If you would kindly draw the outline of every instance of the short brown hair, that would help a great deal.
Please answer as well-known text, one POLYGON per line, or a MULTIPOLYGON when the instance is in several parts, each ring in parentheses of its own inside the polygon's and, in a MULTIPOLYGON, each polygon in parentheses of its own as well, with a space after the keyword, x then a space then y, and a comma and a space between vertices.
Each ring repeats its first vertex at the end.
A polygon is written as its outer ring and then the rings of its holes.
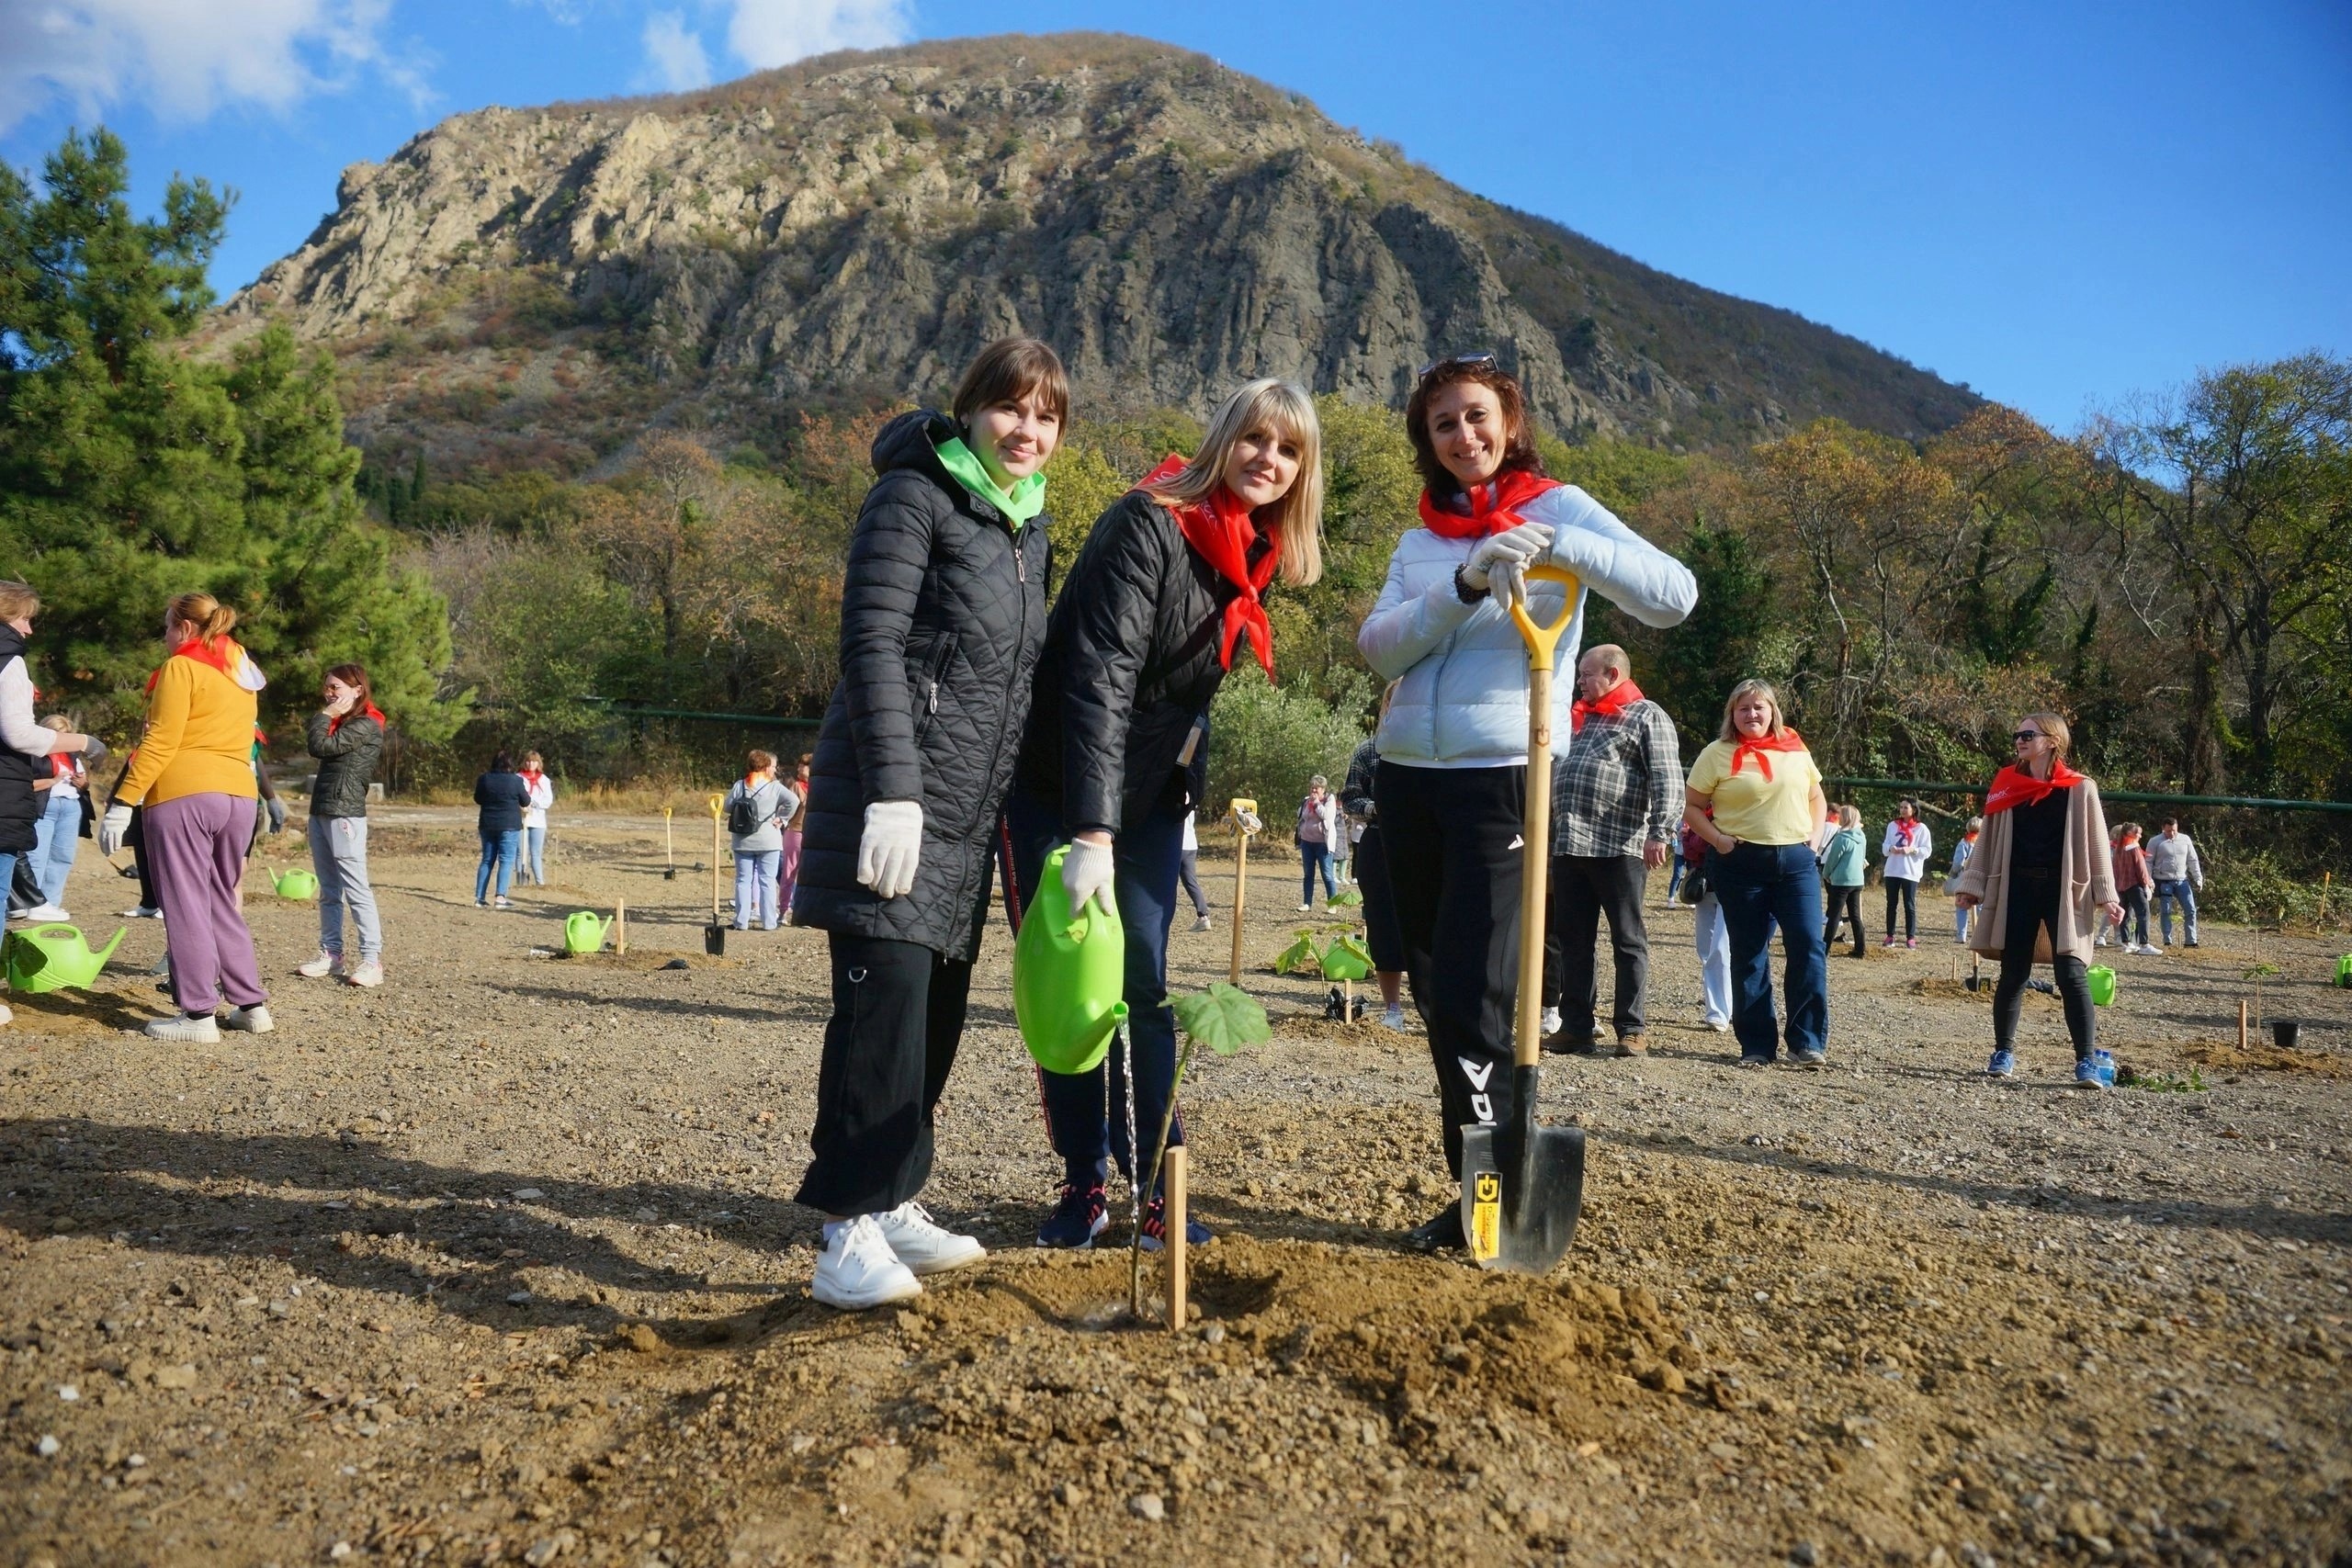
POLYGON ((1545 470, 1535 445, 1523 394, 1516 379, 1491 359, 1453 360, 1436 364, 1418 380, 1408 404, 1405 416, 1416 466, 1430 495, 1439 496, 1460 492, 1461 484, 1438 457, 1427 427, 1429 405, 1435 394, 1446 387, 1470 381, 1489 388, 1495 394, 1509 433, 1501 469, 1519 469, 1544 476, 1545 470))
POLYGON ((1723 711, 1719 738, 1724 742, 1736 746, 1744 739, 1734 719, 1734 711, 1743 699, 1752 694, 1759 694, 1771 705, 1773 718, 1767 733, 1777 740, 1786 728, 1785 710, 1772 683, 1760 678, 1748 678, 1738 682, 1727 696, 1723 711))
POLYGON ((0 581, 0 623, 38 615, 41 602, 36 591, 23 581, 0 581))
POLYGON ((1069 423, 1070 396, 1067 372, 1051 346, 1033 337, 1007 337, 988 344, 967 368, 954 394, 950 413, 959 424, 978 411, 1032 395, 1038 397, 1066 427, 1069 423))
POLYGON ((325 677, 338 681, 355 689, 358 694, 357 707, 361 712, 373 705, 372 684, 363 666, 357 663, 346 663, 333 667, 325 671, 325 677))
POLYGON ((747 761, 752 772, 775 769, 778 761, 775 754, 765 750, 754 749, 747 752, 747 761))

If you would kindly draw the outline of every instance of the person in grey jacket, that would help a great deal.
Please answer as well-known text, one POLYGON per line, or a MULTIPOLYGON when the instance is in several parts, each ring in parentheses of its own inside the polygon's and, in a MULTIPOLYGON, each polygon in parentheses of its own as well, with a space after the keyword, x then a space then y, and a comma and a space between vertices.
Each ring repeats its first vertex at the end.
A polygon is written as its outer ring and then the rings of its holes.
MULTIPOLYGON (((1547 624, 1570 612, 1556 658, 1571 662, 1580 647, 1584 593, 1596 591, 1639 622, 1662 628, 1682 622, 1697 602, 1696 580, 1685 566, 1645 541, 1583 491, 1544 476, 1521 389, 1488 354, 1446 359, 1423 368, 1408 401, 1405 423, 1425 487, 1418 526, 1405 531, 1395 549, 1381 594, 1359 633, 1359 650, 1379 674, 1398 683, 1378 731, 1375 797, 1410 986, 1426 1025, 1442 1095, 1445 1156, 1458 1175, 1463 1124, 1507 1122, 1512 1098, 1511 1044, 1529 721, 1528 651, 1507 610, 1520 597, 1547 624), (1570 570, 1579 581, 1573 605, 1558 583, 1526 583, 1523 570, 1540 562, 1570 570)), ((1406 1237, 1419 1249, 1462 1245, 1458 1205, 1451 1204, 1406 1237)), ((1555 682, 1551 755, 1567 754, 1574 682, 1555 682)))
POLYGON ((777 758, 763 749, 748 752, 746 776, 731 784, 723 804, 729 829, 736 870, 734 930, 750 931, 754 909, 758 910, 762 930, 775 931, 781 917, 779 878, 785 822, 798 809, 799 798, 776 777, 777 758))
POLYGON ((335 666, 324 676, 322 709, 309 717, 305 747, 321 766, 311 794, 308 840, 320 888, 321 947, 317 954, 296 970, 306 978, 341 978, 356 987, 372 987, 382 984, 382 927, 368 869, 368 795, 385 739, 385 715, 373 704, 370 682, 362 665, 353 663, 335 666), (356 965, 345 965, 344 919, 346 908, 358 935, 359 954, 356 965))
POLYGON ((2195 893, 2203 887, 2204 874, 2194 840, 2180 830, 2177 818, 2168 818, 2163 823, 2160 831, 2146 846, 2147 866, 2154 884, 2155 900, 2164 943, 2170 947, 2173 940, 2172 913, 2175 903, 2180 907, 2186 947, 2199 947, 2198 919, 2195 893))

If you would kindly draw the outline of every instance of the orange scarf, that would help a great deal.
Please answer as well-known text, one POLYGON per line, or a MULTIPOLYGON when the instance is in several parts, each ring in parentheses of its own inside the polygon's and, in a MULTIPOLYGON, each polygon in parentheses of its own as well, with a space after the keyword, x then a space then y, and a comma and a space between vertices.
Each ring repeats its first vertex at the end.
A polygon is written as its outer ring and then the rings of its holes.
MULTIPOLYGON (((381 728, 386 724, 385 715, 369 700, 364 703, 359 712, 372 719, 381 728)), ((348 709, 345 714, 334 716, 330 720, 328 735, 333 736, 346 719, 354 716, 348 709)))
POLYGON ((1805 747, 1799 734, 1792 728, 1784 726, 1779 738, 1768 736, 1758 739, 1743 739, 1735 750, 1727 776, 1736 776, 1744 761, 1753 757, 1765 781, 1770 782, 1774 776, 1769 754, 1774 752, 1787 753, 1804 751, 1805 747))
POLYGON ((2004 812, 2017 806, 2037 804, 2055 790, 2071 787, 2085 781, 2083 775, 2069 767, 2062 759, 2053 758, 2052 777, 2039 780, 2012 765, 2006 765, 1997 772, 1987 792, 1985 808, 1987 816, 2004 812))
MULTIPOLYGON (((1203 503, 1168 506, 1187 545, 1238 592, 1224 608, 1220 654, 1224 669, 1230 670, 1237 642, 1245 632, 1270 682, 1273 677, 1271 625, 1261 598, 1274 573, 1279 557, 1279 538, 1261 535, 1250 510, 1220 482, 1203 503), (1262 536, 1269 547, 1254 567, 1249 563, 1250 548, 1262 536)), ((1186 467, 1186 459, 1171 454, 1136 486, 1144 491, 1174 477, 1186 467)))
MULTIPOLYGON (((207 646, 201 638, 191 638, 175 649, 170 658, 185 657, 209 666, 233 679, 235 660, 243 651, 230 638, 222 636, 214 646, 207 646)), ((164 666, 160 666, 151 675, 144 689, 151 694, 164 671, 164 666)))

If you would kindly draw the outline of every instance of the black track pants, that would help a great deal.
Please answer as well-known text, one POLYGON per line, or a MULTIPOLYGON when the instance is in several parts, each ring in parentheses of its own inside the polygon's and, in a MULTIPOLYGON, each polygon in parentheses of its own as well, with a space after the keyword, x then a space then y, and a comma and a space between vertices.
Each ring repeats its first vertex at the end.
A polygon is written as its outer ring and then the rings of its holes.
POLYGON ((1449 1168, 1459 1174, 1464 1124, 1501 1122, 1510 1115, 1512 1025, 1518 961, 1524 768, 1419 769, 1383 760, 1376 773, 1375 796, 1395 912, 1412 994, 1426 1027, 1440 1087, 1444 1149, 1449 1168))
MULTIPOLYGON (((2057 942, 2061 885, 2056 867, 2028 869, 2013 868, 2007 881, 2004 945, 1993 1008, 1996 1049, 2013 1050, 2024 992, 2032 969, 2039 929, 2047 926, 2053 953, 2057 942)), ((2089 1057, 2096 1047, 2096 1012, 2089 992, 2086 969, 2079 957, 2057 953, 2052 965, 2076 1060, 2089 1057)))
POLYGON ((927 1181, 933 1159, 933 1112, 951 1072, 963 1029, 971 968, 921 943, 829 933, 833 1004, 823 1042, 810 1162, 795 1200, 831 1215, 849 1216, 889 1211, 918 1195, 927 1181))

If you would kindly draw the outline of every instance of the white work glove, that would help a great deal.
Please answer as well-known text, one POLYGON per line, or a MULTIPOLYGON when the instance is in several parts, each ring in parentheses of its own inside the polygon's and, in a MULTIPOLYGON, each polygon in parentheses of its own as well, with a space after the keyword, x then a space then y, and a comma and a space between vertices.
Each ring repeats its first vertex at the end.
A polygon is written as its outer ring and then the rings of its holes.
POLYGON ((1080 912, 1091 898, 1104 914, 1112 913, 1114 851, 1110 843, 1095 843, 1080 839, 1072 840, 1062 864, 1061 874, 1073 914, 1080 912))
POLYGON ((100 822, 96 837, 102 855, 111 857, 120 851, 130 822, 132 807, 125 805, 114 805, 107 809, 100 822))
POLYGON ((1476 545, 1460 572, 1464 584, 1474 590, 1494 588, 1489 575, 1497 567, 1520 566, 1543 556, 1549 549, 1553 530, 1547 524, 1522 524, 1486 537, 1476 545))
POLYGON ((923 818, 920 804, 913 801, 880 801, 866 807, 856 874, 857 881, 886 899, 904 896, 914 886, 920 855, 923 818))

